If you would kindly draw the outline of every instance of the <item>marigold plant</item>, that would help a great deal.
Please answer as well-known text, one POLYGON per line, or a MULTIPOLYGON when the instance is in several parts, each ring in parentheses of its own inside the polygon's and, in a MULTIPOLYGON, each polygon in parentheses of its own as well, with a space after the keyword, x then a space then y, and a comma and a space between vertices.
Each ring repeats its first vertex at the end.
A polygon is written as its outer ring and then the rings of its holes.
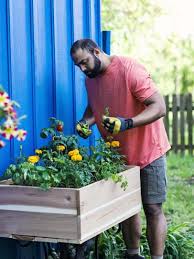
POLYGON ((58 187, 79 188, 99 180, 111 178, 116 183, 120 183, 122 188, 125 189, 127 185, 125 178, 118 174, 126 168, 123 157, 118 152, 119 142, 111 140, 110 145, 109 145, 101 139, 99 139, 95 147, 86 148, 79 145, 78 138, 76 135, 64 136, 62 129, 57 125, 63 125, 62 122, 52 117, 50 120, 50 127, 42 129, 40 136, 49 140, 48 144, 35 150, 35 154, 31 154, 29 157, 25 157, 21 152, 20 157, 17 159, 18 163, 14 165, 10 165, 5 174, 12 178, 14 184, 37 186, 47 189, 51 187, 58 187))

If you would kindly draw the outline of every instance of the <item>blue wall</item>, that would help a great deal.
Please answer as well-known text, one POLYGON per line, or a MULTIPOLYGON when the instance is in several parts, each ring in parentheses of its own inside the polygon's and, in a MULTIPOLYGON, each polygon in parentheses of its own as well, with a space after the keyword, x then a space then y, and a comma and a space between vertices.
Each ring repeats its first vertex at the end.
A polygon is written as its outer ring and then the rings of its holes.
MULTIPOLYGON (((13 99, 20 103, 19 115, 27 114, 27 118, 21 125, 28 133, 27 139, 23 144, 23 148, 26 155, 32 154, 34 149, 42 145, 43 143, 39 136, 40 129, 48 126, 48 117, 53 116, 64 121, 64 128, 65 134, 70 134, 74 133, 74 127, 77 120, 81 117, 86 105, 86 95, 84 83, 84 76, 72 63, 69 53, 71 45, 74 41, 80 38, 89 37, 101 44, 100 11, 100 0, 0 0, 0 82, 8 92, 13 99)), ((0 259, 23 259, 42 258, 42 249, 37 242, 24 249, 19 247, 17 241, 0 238, 0 259)), ((19 154, 19 143, 16 139, 7 143, 6 147, 0 150, 0 176, 9 164, 14 161, 15 157, 19 154)), ((100 135, 94 127, 94 133, 90 139, 81 144, 92 144, 100 135)))
MULTIPOLYGON (((86 95, 84 83, 84 76, 72 63, 69 53, 71 45, 74 41, 80 38, 89 37, 101 44, 100 13, 100 0, 0 0, 0 15, 1 19, 0 26, 0 82, 9 93, 12 99, 20 103, 19 115, 27 114, 27 119, 23 121, 21 126, 28 131, 28 135, 26 140, 23 144, 23 148, 26 155, 32 154, 34 149, 42 145, 43 143, 39 136, 40 129, 48 126, 48 118, 54 116, 64 121, 64 128, 65 134, 70 134, 74 133, 74 127, 77 120, 79 120, 86 106, 86 95)), ((5 168, 18 156, 20 143, 16 140, 7 143, 6 147, 0 150, 0 176, 4 172, 5 168)), ((94 142, 95 138, 100 136, 95 128, 94 133, 84 144, 88 145, 94 142)))

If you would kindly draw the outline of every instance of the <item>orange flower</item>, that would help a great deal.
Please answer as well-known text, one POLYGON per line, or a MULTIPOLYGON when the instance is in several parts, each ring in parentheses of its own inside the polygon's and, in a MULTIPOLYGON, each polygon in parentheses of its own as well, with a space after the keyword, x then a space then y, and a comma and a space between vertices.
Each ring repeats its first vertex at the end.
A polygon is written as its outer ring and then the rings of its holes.
POLYGON ((68 154, 70 157, 74 155, 78 155, 79 154, 79 150, 78 149, 74 149, 74 150, 68 152, 68 154))
POLYGON ((39 160, 40 159, 39 156, 35 155, 33 156, 29 156, 28 158, 28 162, 32 163, 33 164, 37 163, 39 160))
POLYGON ((82 160, 82 156, 79 154, 75 155, 72 155, 71 158, 72 161, 81 161, 82 160))
POLYGON ((39 155, 43 153, 43 151, 39 149, 36 149, 35 152, 38 156, 39 155))
POLYGON ((65 146, 63 145, 59 145, 56 147, 58 151, 64 151, 65 150, 65 146))
POLYGON ((118 141, 112 141, 111 144, 111 146, 115 148, 120 146, 120 142, 118 141))

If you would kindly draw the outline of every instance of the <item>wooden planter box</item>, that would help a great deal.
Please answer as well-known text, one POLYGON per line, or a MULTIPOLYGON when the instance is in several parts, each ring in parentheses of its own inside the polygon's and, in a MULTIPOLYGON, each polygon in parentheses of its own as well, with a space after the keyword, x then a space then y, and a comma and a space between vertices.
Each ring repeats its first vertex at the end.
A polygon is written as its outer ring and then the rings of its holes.
POLYGON ((120 185, 115 183, 111 180, 102 180, 79 189, 67 188, 52 188, 48 191, 44 191, 38 187, 22 186, 10 185, 8 181, 2 181, 0 185, 0 237, 15 238, 25 240, 52 242, 58 242, 75 243, 80 244, 137 213, 140 211, 141 205, 140 180, 139 167, 134 166, 121 173, 128 179, 128 186, 126 190, 121 189, 120 185))

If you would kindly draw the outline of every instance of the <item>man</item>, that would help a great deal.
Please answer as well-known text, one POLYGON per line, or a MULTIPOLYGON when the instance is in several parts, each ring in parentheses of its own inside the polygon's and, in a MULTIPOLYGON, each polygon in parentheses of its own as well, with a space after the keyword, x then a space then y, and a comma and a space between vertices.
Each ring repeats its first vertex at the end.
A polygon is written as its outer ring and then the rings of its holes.
MULTIPOLYGON (((154 83, 145 68, 134 60, 130 58, 115 56, 109 56, 100 49, 95 42, 89 39, 83 39, 75 42, 71 48, 71 55, 74 62, 86 76, 86 87, 88 95, 88 105, 81 120, 76 127, 78 132, 82 137, 87 138, 91 132, 85 130, 95 123, 104 139, 111 134, 121 145, 121 152, 126 158, 127 164, 139 165, 141 168, 141 181, 142 201, 147 223, 147 237, 150 249, 151 259, 159 259, 163 258, 164 245, 166 236, 166 221, 162 209, 162 204, 166 198, 166 167, 165 154, 170 148, 164 127, 162 118, 166 113, 164 100, 157 90, 154 83), (109 108, 110 117, 103 116, 106 107, 109 108), (81 129, 84 125, 84 130, 81 129)), ((126 254, 126 258, 145 258, 139 254, 140 239, 141 231, 139 215, 135 215, 122 223, 122 228, 124 240, 127 248, 126 254)))

